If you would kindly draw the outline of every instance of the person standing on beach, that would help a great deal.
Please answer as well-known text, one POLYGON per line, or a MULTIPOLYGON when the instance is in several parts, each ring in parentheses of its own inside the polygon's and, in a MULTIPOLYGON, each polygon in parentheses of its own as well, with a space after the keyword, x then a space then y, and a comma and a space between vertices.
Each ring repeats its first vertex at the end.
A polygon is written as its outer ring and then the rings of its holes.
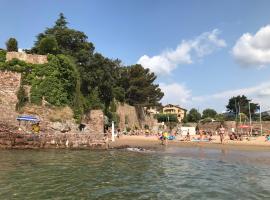
POLYGON ((162 145, 165 145, 163 144, 167 145, 168 135, 168 133, 166 131, 162 133, 162 145))
POLYGON ((220 141, 222 145, 223 143, 225 131, 225 129, 221 124, 219 129, 220 141))

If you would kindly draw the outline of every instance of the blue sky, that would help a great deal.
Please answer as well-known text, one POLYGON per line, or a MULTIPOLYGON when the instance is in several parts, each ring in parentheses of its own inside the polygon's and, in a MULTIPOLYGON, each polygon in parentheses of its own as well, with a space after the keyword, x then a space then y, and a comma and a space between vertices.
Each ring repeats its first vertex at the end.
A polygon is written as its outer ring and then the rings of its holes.
POLYGON ((158 77, 157 81, 165 93, 163 103, 174 103, 187 108, 195 107, 201 110, 208 107, 214 108, 220 112, 225 110, 225 106, 231 96, 243 94, 262 104, 262 110, 270 109, 270 82, 269 78, 270 72, 270 31, 270 1, 257 0, 229 0, 223 1, 209 0, 201 1, 189 0, 183 1, 167 0, 97 0, 93 1, 81 0, 72 1, 56 0, 22 0, 18 1, 2 0, 0 16, 1 22, 0 47, 4 47, 6 40, 10 37, 14 37, 18 40, 20 48, 30 48, 35 40, 35 36, 46 28, 52 26, 61 11, 67 18, 70 27, 83 31, 88 35, 90 41, 94 43, 97 51, 108 57, 121 59, 124 64, 132 64, 139 63, 157 73, 158 77))

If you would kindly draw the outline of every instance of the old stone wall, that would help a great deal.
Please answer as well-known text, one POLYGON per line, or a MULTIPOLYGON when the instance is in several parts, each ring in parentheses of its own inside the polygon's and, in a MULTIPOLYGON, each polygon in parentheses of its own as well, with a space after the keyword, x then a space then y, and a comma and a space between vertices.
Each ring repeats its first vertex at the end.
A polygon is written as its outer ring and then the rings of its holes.
POLYGON ((136 125, 137 128, 140 128, 140 124, 139 119, 136 110, 137 109, 133 106, 131 106, 127 104, 119 104, 121 103, 117 104, 117 110, 116 112, 119 116, 119 127, 122 131, 123 130, 127 127, 134 129, 136 125))
POLYGON ((24 52, 7 52, 6 56, 6 60, 9 61, 13 59, 17 59, 27 62, 25 63, 39 64, 43 64, 48 62, 47 57, 46 55, 29 54, 27 54, 24 52))
POLYGON ((96 139, 93 135, 89 134, 71 133, 50 133, 30 134, 23 132, 19 131, 16 127, 8 126, 4 124, 0 124, 0 149, 25 149, 30 148, 28 149, 47 148, 60 148, 83 149, 103 149, 107 148, 107 144, 105 140, 96 139))
POLYGON ((144 129, 145 125, 148 125, 150 129, 157 129, 157 128, 159 125, 157 121, 154 117, 153 115, 146 114, 142 108, 137 108, 134 106, 130 106, 132 105, 118 103, 116 113, 118 114, 119 118, 119 127, 122 131, 123 130, 128 127, 128 128, 135 129, 135 128, 144 129))
POLYGON ((91 140, 102 140, 104 135, 104 116, 102 110, 94 110, 90 112, 87 116, 86 127, 84 131, 80 131, 79 126, 73 118, 73 111, 68 107, 63 107, 59 108, 55 107, 49 107, 44 105, 40 106, 33 105, 29 104, 24 107, 20 112, 21 113, 16 112, 17 92, 20 86, 21 74, 17 73, 4 71, 0 71, 0 123, 19 128, 20 127, 21 131, 26 134, 30 134, 31 130, 31 125, 23 122, 19 124, 16 120, 18 115, 32 115, 37 117, 41 120, 40 124, 41 130, 41 134, 46 135, 46 139, 48 134, 59 134, 59 136, 62 134, 75 134, 74 137, 77 137, 76 134, 83 134, 89 136, 79 136, 82 137, 86 137, 91 136, 91 140))
POLYGON ((94 134, 97 138, 102 138, 104 135, 104 115, 102 110, 91 110, 85 117, 83 121, 81 122, 83 123, 87 126, 86 127, 84 131, 85 132, 86 132, 94 134))
POLYGON ((198 128, 206 131, 214 132, 219 128, 221 124, 228 130, 231 130, 232 128, 236 128, 236 122, 232 121, 226 121, 222 123, 220 122, 214 121, 214 122, 198 123, 198 128))
POLYGON ((21 76, 21 74, 12 72, 4 71, 0 71, 0 121, 11 124, 14 124, 17 114, 15 110, 16 108, 17 98, 17 94, 16 94, 20 86, 21 76))

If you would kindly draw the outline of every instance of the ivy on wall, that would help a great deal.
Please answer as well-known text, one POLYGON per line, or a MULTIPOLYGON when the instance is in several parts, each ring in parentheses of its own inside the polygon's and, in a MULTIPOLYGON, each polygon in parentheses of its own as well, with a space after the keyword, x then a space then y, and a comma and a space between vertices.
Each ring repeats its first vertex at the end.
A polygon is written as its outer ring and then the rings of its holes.
POLYGON ((68 57, 64 55, 48 55, 48 63, 44 64, 32 64, 26 63, 17 59, 5 62, 4 58, 6 55, 6 51, 0 51, 0 70, 4 71, 5 70, 10 71, 17 72, 22 74, 22 79, 21 86, 17 94, 19 102, 18 103, 17 109, 21 108, 25 103, 27 99, 25 92, 22 85, 31 85, 30 98, 30 102, 34 104, 41 105, 43 97, 49 104, 56 106, 64 106, 68 105, 74 109, 75 116, 74 117, 80 120, 82 112, 82 104, 79 97, 81 96, 79 88, 80 86, 79 74, 72 60, 68 57))

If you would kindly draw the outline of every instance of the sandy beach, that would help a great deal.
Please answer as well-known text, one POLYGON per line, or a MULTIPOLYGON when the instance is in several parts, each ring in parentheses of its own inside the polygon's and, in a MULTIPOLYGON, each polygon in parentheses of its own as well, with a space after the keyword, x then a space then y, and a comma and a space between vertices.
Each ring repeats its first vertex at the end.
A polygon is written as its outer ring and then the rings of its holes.
MULTIPOLYGON (((190 142, 176 140, 168 141, 168 146, 177 147, 188 147, 193 148, 191 147, 213 148, 225 149, 240 150, 263 151, 270 151, 270 142, 265 142, 265 138, 262 136, 254 138, 252 138, 249 142, 248 140, 240 141, 235 141, 229 140, 226 136, 224 143, 220 145, 220 141, 218 136, 214 136, 213 141, 209 142, 190 142)), ((116 138, 114 142, 110 142, 109 147, 110 148, 116 148, 135 147, 139 147, 149 149, 156 149, 163 148, 163 145, 161 145, 161 141, 155 136, 121 136, 120 138, 116 138)))

